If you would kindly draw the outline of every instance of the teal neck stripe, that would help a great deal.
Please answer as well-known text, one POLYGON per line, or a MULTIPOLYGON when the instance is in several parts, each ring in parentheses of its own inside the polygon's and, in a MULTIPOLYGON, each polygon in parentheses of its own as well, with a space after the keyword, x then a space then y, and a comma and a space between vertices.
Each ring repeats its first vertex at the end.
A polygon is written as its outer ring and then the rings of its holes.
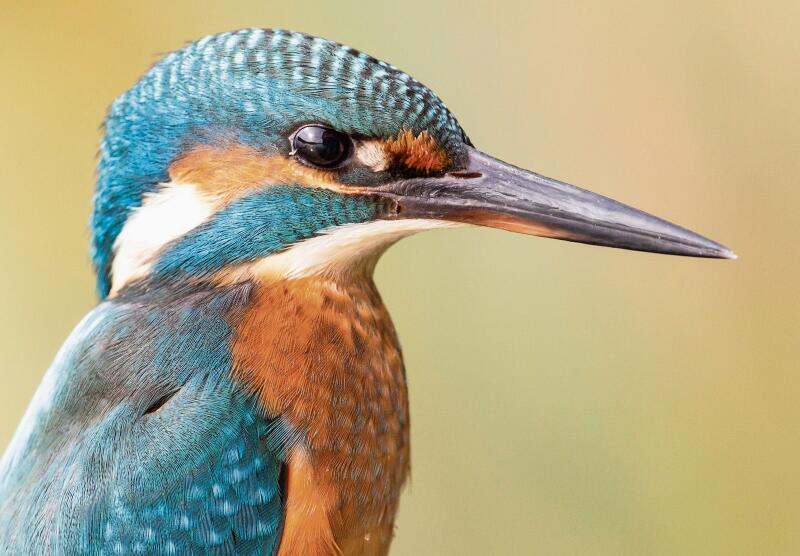
POLYGON ((179 277, 208 277, 230 265, 248 262, 279 252, 295 243, 312 237, 329 228, 341 225, 372 221, 386 213, 385 201, 374 196, 337 193, 326 189, 297 186, 275 186, 266 188, 234 202, 214 215, 212 219, 170 245, 156 263, 153 274, 155 279, 167 279, 179 277))

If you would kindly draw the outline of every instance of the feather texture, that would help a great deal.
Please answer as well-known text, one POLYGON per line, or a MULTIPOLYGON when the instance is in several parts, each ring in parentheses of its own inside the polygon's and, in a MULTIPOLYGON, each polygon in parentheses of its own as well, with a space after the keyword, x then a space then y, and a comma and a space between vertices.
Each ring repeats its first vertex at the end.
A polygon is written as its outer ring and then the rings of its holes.
POLYGON ((0 554, 272 554, 278 545, 283 509, 279 480, 285 454, 282 443, 269 438, 282 435, 279 424, 269 419, 246 389, 232 380, 230 348, 232 331, 228 320, 246 304, 251 289, 246 284, 227 288, 123 296, 100 305, 84 323, 50 371, 52 377, 30 418, 31 422, 5 459, 0 497, 0 554))

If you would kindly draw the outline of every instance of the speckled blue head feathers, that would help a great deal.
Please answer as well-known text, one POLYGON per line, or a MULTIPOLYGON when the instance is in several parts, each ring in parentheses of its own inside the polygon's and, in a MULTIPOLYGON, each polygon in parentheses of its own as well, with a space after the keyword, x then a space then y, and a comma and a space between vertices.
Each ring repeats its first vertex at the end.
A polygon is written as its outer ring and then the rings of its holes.
POLYGON ((114 102, 105 122, 92 220, 93 258, 98 277, 98 291, 103 298, 110 290, 114 243, 131 211, 141 205, 144 194, 169 181, 169 164, 198 145, 244 145, 265 156, 290 152, 288 134, 304 122, 321 122, 343 132, 366 138, 392 138, 406 129, 416 135, 426 130, 440 148, 456 150, 467 140, 459 124, 436 95, 413 78, 390 65, 351 48, 323 39, 281 30, 248 29, 208 36, 166 56, 149 70, 136 85, 114 102))

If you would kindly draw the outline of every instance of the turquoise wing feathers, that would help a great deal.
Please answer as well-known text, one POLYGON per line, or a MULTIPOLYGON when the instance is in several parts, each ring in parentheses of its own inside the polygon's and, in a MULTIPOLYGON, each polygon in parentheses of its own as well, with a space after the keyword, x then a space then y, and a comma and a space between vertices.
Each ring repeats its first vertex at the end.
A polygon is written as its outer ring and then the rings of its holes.
POLYGON ((280 487, 283 453, 271 441, 276 426, 230 375, 230 327, 227 317, 247 295, 242 286, 222 290, 186 293, 170 300, 141 298, 109 301, 99 306, 75 329, 47 374, 0 465, 0 554, 110 555, 115 554, 275 554, 280 537, 284 504, 280 487))

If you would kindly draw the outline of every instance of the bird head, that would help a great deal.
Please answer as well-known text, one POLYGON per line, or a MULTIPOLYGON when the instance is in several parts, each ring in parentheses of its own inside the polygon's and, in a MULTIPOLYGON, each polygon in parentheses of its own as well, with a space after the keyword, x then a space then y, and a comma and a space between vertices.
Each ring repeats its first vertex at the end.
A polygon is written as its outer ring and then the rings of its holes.
POLYGON ((212 281, 223 283, 259 276, 292 277, 353 272, 370 273, 380 253, 399 238, 426 229, 467 224, 496 227, 517 232, 607 246, 680 255, 727 258, 734 255, 723 246, 677 226, 588 191, 511 166, 476 150, 452 114, 432 91, 395 67, 348 47, 330 41, 288 31, 249 29, 206 37, 164 57, 112 105, 105 122, 92 220, 93 256, 101 298, 143 281, 212 281))

